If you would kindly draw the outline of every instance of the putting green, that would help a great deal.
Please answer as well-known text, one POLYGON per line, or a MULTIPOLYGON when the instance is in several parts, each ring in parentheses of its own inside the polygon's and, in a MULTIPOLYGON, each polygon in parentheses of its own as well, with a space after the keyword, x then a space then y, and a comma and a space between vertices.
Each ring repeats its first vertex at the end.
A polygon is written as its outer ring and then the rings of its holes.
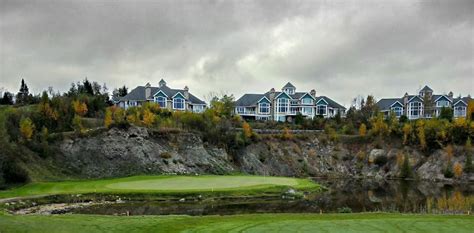
POLYGON ((33 183, 17 188, 4 191, 0 191, 0 199, 5 198, 10 198, 42 195, 65 194, 108 193, 165 193, 169 194, 178 193, 207 193, 225 192, 229 194, 258 194, 266 191, 278 193, 290 186, 298 190, 308 190, 319 191, 321 187, 317 184, 308 179, 303 179, 279 177, 245 176, 217 176, 207 175, 205 176, 138 176, 122 178, 95 180, 48 182, 33 183))
POLYGON ((107 185, 105 188, 127 190, 159 190, 163 191, 170 190, 217 190, 232 189, 256 186, 269 186, 267 185, 276 186, 282 185, 285 186, 293 186, 298 185, 298 181, 292 178, 276 177, 243 176, 206 176, 202 177, 172 177, 160 179, 144 180, 123 182, 119 182, 107 185))

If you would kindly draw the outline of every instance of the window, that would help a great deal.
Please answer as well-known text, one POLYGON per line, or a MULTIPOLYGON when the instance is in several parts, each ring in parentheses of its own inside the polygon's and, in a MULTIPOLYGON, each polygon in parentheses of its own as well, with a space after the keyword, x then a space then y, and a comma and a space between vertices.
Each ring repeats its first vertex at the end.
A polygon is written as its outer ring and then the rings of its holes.
POLYGON ((440 100, 442 101, 439 101, 435 104, 437 104, 437 107, 449 107, 449 101, 445 100, 440 100))
POLYGON ((279 99, 278 100, 278 112, 282 113, 286 113, 288 111, 289 103, 289 99, 283 98, 279 99))
POLYGON ((203 105, 193 105, 193 112, 199 113, 203 111, 204 107, 203 105))
POLYGON ((462 106, 457 106, 459 107, 455 107, 454 110, 454 116, 457 117, 465 117, 466 115, 466 107, 462 106))
POLYGON ((327 113, 327 105, 317 105, 316 109, 317 108, 316 112, 317 110, 317 115, 326 115, 327 113))
POLYGON ((158 96, 160 97, 155 97, 155 102, 159 104, 161 108, 166 108, 166 97, 164 97, 158 96))
POLYGON ((285 91, 284 92, 291 95, 294 94, 294 89, 292 88, 287 88, 283 90, 285 91))
POLYGON ((298 100, 291 100, 291 105, 298 105, 298 100))
POLYGON ((298 111, 298 107, 290 107, 290 113, 292 114, 296 114, 298 111))
POLYGON ((302 100, 302 104, 309 105, 313 104, 313 100, 310 98, 303 98, 302 100))
POLYGON ((400 117, 403 113, 403 108, 401 107, 393 107, 390 109, 394 112, 395 116, 400 117))
POLYGON ((305 115, 312 115, 313 113, 313 108, 311 107, 302 107, 302 114, 305 115))
POLYGON ((173 101, 173 108, 175 109, 184 110, 185 106, 184 108, 184 99, 180 98, 174 98, 173 101))
POLYGON ((411 102, 409 105, 409 110, 410 116, 412 119, 415 118, 419 118, 422 114, 422 103, 420 102, 411 102))
POLYGON ((268 114, 270 111, 270 104, 268 103, 260 103, 259 106, 259 112, 263 114, 268 114))
POLYGON ((243 107, 237 107, 236 110, 238 114, 243 114, 245 112, 245 108, 243 107))

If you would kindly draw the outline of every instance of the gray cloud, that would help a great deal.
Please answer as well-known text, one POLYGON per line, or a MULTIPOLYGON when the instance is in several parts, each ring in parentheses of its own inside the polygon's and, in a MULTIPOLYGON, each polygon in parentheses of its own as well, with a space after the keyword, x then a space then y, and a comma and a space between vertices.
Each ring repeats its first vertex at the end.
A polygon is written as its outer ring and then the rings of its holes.
POLYGON ((0 0, 0 86, 13 91, 17 91, 20 77, 24 77, 35 92, 51 86, 64 91, 71 82, 87 77, 107 84, 111 88, 125 84, 132 87, 149 82, 156 83, 164 77, 171 86, 183 87, 188 85, 193 93, 203 96, 212 91, 221 91, 238 95, 247 92, 263 92, 273 87, 278 88, 290 80, 301 90, 315 89, 321 94, 328 95, 345 104, 349 104, 351 98, 359 94, 374 94, 377 98, 403 95, 404 91, 413 92, 426 83, 438 92, 473 93, 474 29, 473 19, 474 3, 470 1, 330 1, 144 1, 18 1, 0 0))

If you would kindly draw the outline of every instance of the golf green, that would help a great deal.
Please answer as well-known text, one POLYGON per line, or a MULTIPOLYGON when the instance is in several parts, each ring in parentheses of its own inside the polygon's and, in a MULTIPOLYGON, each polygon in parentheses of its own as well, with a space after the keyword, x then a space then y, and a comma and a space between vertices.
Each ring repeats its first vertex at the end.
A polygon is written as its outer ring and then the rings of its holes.
POLYGON ((280 177, 247 176, 243 175, 235 176, 218 176, 206 175, 204 176, 137 176, 122 178, 94 180, 31 183, 21 187, 0 192, 0 198, 7 198, 43 195, 68 194, 105 193, 177 193, 230 192, 255 192, 272 191, 279 192, 286 188, 291 187, 300 190, 320 190, 320 186, 308 179, 303 179, 280 177))
POLYGON ((298 185, 297 180, 291 178, 277 177, 265 177, 243 176, 228 176, 224 177, 220 176, 208 176, 204 177, 170 177, 161 179, 143 180, 113 183, 105 186, 110 189, 133 190, 173 190, 177 191, 182 190, 211 190, 234 189, 265 185, 273 185, 294 186, 298 185))

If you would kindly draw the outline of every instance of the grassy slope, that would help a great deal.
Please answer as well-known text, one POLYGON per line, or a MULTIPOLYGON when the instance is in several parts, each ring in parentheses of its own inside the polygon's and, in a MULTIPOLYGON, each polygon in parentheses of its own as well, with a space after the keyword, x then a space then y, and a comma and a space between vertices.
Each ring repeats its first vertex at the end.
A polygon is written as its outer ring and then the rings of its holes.
POLYGON ((454 232, 458 233, 471 232, 474 227, 474 218, 470 216, 446 216, 386 214, 340 214, 328 215, 306 214, 257 214, 255 215, 218 216, 193 217, 185 216, 137 216, 131 217, 80 215, 43 216, 0 216, 0 228, 7 232, 46 232, 50 233, 57 232, 182 232, 277 232, 454 232))
POLYGON ((280 191, 282 188, 290 186, 300 190, 304 190, 308 189, 319 190, 320 186, 307 179, 299 179, 280 177, 240 176, 135 176, 125 178, 75 181, 52 182, 38 183, 32 183, 18 188, 0 192, 0 198, 19 197, 38 195, 61 194, 107 193, 187 193, 210 192, 237 192, 268 191, 280 191))

